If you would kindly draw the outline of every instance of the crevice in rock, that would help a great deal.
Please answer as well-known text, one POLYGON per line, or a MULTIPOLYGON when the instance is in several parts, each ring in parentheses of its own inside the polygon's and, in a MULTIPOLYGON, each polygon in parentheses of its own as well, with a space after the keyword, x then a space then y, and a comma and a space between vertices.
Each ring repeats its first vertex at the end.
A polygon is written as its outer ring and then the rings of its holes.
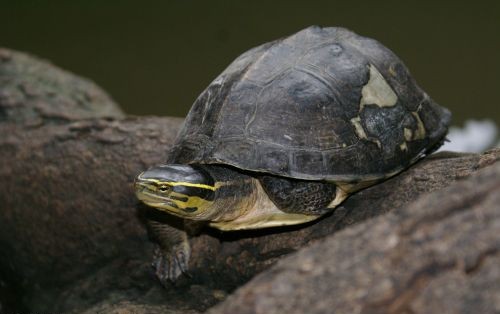
POLYGON ((474 263, 470 265, 466 265, 464 269, 465 274, 469 275, 473 275, 480 270, 482 266, 488 258, 492 257, 498 254, 500 249, 496 248, 491 248, 479 254, 476 259, 474 263))
POLYGON ((397 294, 389 298, 372 303, 368 303, 363 307, 362 314, 379 314, 386 313, 390 314, 403 313, 412 313, 412 309, 410 307, 411 303, 428 284, 431 280, 445 272, 456 267, 457 264, 454 260, 446 263, 437 263, 437 262, 427 265, 419 270, 408 280, 406 285, 400 288, 396 287, 397 294))

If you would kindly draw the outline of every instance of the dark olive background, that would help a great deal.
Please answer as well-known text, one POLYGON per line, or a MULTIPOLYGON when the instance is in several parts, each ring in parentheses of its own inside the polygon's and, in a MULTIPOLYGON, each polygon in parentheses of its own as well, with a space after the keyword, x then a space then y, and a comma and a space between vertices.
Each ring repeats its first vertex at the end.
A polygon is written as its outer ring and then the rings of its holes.
POLYGON ((467 118, 489 118, 500 124, 499 96, 500 80, 500 1, 483 2, 397 1, 217 1, 22 1, 0 1, 0 46, 31 52, 75 73, 91 78, 110 93, 128 113, 184 116, 197 96, 233 59, 246 50, 261 43, 291 34, 312 24, 347 27, 360 34, 378 39, 403 59, 420 85, 439 103, 451 109, 454 114, 454 124, 460 124, 467 118))

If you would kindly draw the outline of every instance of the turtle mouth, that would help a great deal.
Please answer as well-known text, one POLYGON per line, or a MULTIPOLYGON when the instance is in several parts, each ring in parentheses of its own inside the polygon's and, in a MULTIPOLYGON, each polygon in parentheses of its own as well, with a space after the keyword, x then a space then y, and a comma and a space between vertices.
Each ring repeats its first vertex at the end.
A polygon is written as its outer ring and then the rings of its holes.
POLYGON ((145 184, 136 183, 136 195, 139 200, 148 206, 155 208, 159 210, 164 211, 179 217, 184 218, 186 217, 186 211, 190 212, 194 212, 196 210, 190 211, 189 209, 181 207, 173 200, 168 196, 163 197, 152 192, 149 187, 145 184))
POLYGON ((138 199, 143 202, 149 206, 156 207, 162 207, 167 206, 172 207, 177 209, 179 207, 167 197, 164 197, 152 192, 150 186, 146 183, 141 182, 136 180, 135 185, 135 193, 138 199))
POLYGON ((159 185, 155 182, 150 182, 146 180, 141 180, 140 175, 134 183, 134 187, 136 196, 140 201, 150 207, 156 208, 157 209, 182 218, 189 218, 196 219, 199 214, 199 203, 196 195, 192 200, 188 194, 176 192, 172 189, 162 190, 159 189, 159 185))
POLYGON ((165 198, 153 193, 151 193, 147 187, 143 187, 141 190, 137 190, 136 193, 138 199, 149 206, 159 208, 166 208, 170 207, 175 209, 179 209, 179 208, 176 203, 171 200, 167 198, 165 198))
POLYGON ((176 204, 169 201, 159 202, 155 202, 143 201, 145 204, 151 207, 153 207, 157 209, 166 211, 173 214, 176 214, 180 209, 176 204))

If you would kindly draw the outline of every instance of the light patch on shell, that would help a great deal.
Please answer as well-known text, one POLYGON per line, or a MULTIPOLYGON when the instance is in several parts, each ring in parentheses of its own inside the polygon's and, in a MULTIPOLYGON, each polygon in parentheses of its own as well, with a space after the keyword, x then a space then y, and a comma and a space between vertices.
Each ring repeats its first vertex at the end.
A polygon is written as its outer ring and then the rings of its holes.
POLYGON ((368 139, 368 138, 364 129, 362 125, 361 124, 361 120, 359 116, 355 117, 350 120, 352 125, 354 126, 356 134, 357 134, 358 138, 363 139, 368 139))
MULTIPOLYGON (((361 182, 355 183, 342 182, 330 181, 337 186, 335 197, 329 204, 326 208, 335 208, 346 199, 349 195, 367 187, 371 186, 375 184, 380 181, 380 178, 371 179, 367 178, 361 182)), ((391 176, 396 173, 390 173, 387 175, 391 176)))
POLYGON ((402 152, 403 151, 407 151, 408 149, 408 147, 406 142, 403 142, 403 143, 399 145, 399 146, 402 152))
POLYGON ((336 191, 334 199, 328 204, 327 208, 334 208, 336 207, 346 199, 349 195, 348 188, 342 189, 339 183, 336 189, 336 191))
POLYGON ((395 68, 396 64, 391 64, 389 68, 389 73, 394 77, 398 76, 397 75, 395 68))
POLYGON ((417 112, 412 112, 412 114, 415 118, 417 122, 417 129, 413 135, 412 140, 417 140, 424 139, 426 133, 424 125, 420 117, 417 112))
POLYGON ((406 141, 411 141, 413 137, 413 132, 412 130, 408 128, 404 128, 404 137, 406 141))
POLYGON ((401 151, 407 151, 408 149, 407 142, 424 139, 426 133, 424 125, 420 117, 417 112, 411 112, 414 117, 416 121, 417 127, 417 128, 414 132, 412 129, 406 128, 403 129, 403 133, 405 141, 399 145, 401 151))
POLYGON ((358 138, 370 141, 374 143, 380 148, 381 148, 381 142, 377 139, 373 138, 369 138, 366 133, 362 125, 361 124, 361 119, 358 115, 357 117, 351 119, 350 121, 352 125, 353 125, 355 129, 355 133, 357 134, 358 138))
POLYGON ((370 64, 370 76, 369 80, 366 85, 361 89, 362 97, 360 101, 360 111, 364 110, 363 109, 364 105, 369 104, 374 104, 380 107, 387 107, 394 106, 397 102, 397 96, 396 94, 375 66, 370 64))

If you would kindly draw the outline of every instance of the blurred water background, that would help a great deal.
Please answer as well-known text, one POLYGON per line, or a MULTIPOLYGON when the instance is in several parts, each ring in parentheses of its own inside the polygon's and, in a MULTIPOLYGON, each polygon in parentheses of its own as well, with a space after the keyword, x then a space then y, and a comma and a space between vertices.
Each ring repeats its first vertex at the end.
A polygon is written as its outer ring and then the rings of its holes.
POLYGON ((362 35, 377 39, 394 51, 407 65, 421 87, 439 103, 454 112, 453 125, 461 126, 469 119, 487 119, 496 125, 500 124, 499 96, 500 82, 500 1, 453 2, 449 1, 268 1, 141 1, 133 0, 13 1, 0 0, 0 46, 26 51, 50 60, 61 67, 91 79, 108 91, 129 114, 184 116, 197 96, 233 59, 246 50, 267 41, 291 34, 310 25, 344 26, 362 35))
POLYGON ((447 135, 446 140, 443 145, 439 149, 439 151, 471 152, 478 153, 494 147, 500 147, 500 139, 497 125, 492 121, 487 119, 483 120, 478 120, 468 119, 462 127, 451 126, 447 135))

